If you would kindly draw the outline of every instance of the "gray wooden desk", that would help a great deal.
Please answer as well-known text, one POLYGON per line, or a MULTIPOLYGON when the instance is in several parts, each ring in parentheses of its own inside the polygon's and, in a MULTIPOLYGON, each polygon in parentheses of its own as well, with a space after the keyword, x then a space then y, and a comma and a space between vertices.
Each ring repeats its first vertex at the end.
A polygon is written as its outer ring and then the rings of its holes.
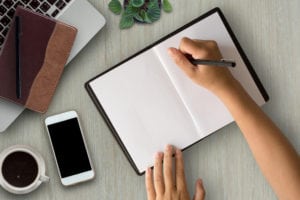
MULTIPOLYGON (((37 191, 25 196, 19 196, 11 195, 0 188, 0 199, 61 200, 80 200, 84 199, 95 200, 137 200, 146 199, 144 176, 137 176, 129 163, 84 89, 83 84, 92 77, 136 52, 146 46, 212 8, 217 6, 222 9, 232 28, 268 92, 272 100, 262 108, 275 121, 300 153, 300 112, 299 108, 300 92, 300 11, 300 1, 296 0, 283 1, 279 0, 226 0, 222 1, 214 0, 170 0, 175 8, 172 14, 163 13, 162 18, 154 24, 146 26, 136 25, 128 30, 119 30, 118 25, 120 18, 109 11, 107 7, 109 0, 90 0, 95 6, 107 19, 107 25, 67 67, 48 111, 44 116, 30 111, 25 111, 7 131, 0 135, 0 150, 14 144, 28 144, 39 150, 44 157, 47 165, 47 173, 51 178, 50 183, 42 185, 37 191), (43 123, 46 116, 75 108, 80 115, 91 155, 96 171, 96 179, 90 182, 67 188, 60 184, 50 147, 43 123)), ((208 200, 253 200, 262 200, 277 199, 272 190, 261 174, 237 126, 234 123, 226 127, 184 152, 187 179, 190 193, 193 193, 195 178, 202 177, 204 181, 208 200)))

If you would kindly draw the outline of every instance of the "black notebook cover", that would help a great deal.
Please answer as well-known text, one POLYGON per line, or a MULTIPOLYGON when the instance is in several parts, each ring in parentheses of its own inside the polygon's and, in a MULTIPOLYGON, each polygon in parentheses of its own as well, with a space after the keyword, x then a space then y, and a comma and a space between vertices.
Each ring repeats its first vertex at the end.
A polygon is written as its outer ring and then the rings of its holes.
MULTIPOLYGON (((96 97, 94 92, 89 85, 90 82, 107 73, 116 68, 124 63, 146 51, 167 39, 171 37, 185 29, 213 14, 218 13, 224 24, 239 53, 248 69, 248 70, 256 84, 256 85, 260 92, 266 102, 270 99, 267 93, 257 75, 238 41, 219 7, 213 9, 202 15, 176 30, 150 45, 133 55, 112 67, 95 77, 85 83, 85 87, 92 100, 101 114, 104 119, 112 132, 115 138, 121 147, 126 156, 134 169, 139 176, 145 173, 140 173, 137 167, 128 151, 120 138, 118 133, 103 108, 101 104, 96 97)), ((207 137, 205 137, 183 149, 184 150, 188 148, 197 143, 207 137)))

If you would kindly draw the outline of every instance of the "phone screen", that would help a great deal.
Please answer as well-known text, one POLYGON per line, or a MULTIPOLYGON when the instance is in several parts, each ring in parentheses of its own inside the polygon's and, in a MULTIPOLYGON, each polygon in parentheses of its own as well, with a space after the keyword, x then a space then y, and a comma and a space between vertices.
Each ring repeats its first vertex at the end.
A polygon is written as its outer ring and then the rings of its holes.
POLYGON ((77 118, 73 118, 64 121, 53 124, 48 125, 48 129, 53 147, 62 179, 63 178, 87 171, 92 170, 87 152, 77 118))

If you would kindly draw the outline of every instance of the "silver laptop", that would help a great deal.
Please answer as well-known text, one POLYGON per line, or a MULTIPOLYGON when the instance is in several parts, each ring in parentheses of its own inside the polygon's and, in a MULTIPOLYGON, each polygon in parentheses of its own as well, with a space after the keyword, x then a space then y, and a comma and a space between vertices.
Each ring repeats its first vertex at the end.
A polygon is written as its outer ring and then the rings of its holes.
MULTIPOLYGON (((19 5, 37 12, 44 14, 48 16, 59 20, 75 27, 78 29, 78 32, 71 52, 69 57, 68 62, 72 60, 79 52, 89 41, 105 24, 105 20, 103 16, 86 0, 2 0, 0 3, 0 49, 1 49, 8 31, 10 23, 14 14, 15 8, 19 5)), ((7 101, 0 98, 0 132, 5 131, 15 120, 23 111, 25 108, 16 104, 7 101)), ((0 82, 1 85, 1 79, 0 82)))

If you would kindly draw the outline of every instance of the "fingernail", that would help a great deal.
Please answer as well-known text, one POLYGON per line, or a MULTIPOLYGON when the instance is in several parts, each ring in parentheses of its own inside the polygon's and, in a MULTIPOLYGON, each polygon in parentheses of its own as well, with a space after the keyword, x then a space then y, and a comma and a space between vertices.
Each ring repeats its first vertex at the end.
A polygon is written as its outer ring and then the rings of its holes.
POLYGON ((182 153, 180 149, 178 149, 177 147, 175 151, 177 155, 180 155, 182 153))
POLYGON ((146 171, 145 175, 146 174, 147 177, 149 174, 149 168, 147 168, 146 171))
POLYGON ((155 159, 157 159, 161 158, 162 153, 161 152, 157 152, 155 155, 155 159))
POLYGON ((165 151, 166 150, 167 151, 171 151, 173 147, 171 146, 173 145, 168 145, 170 144, 166 145, 165 151))
POLYGON ((151 171, 151 168, 149 166, 146 171, 146 175, 150 175, 151 171))
POLYGON ((202 185, 203 182, 202 179, 198 179, 197 184, 202 185))
POLYGON ((175 51, 175 49, 173 48, 169 48, 168 50, 168 54, 172 57, 174 57, 175 51))

